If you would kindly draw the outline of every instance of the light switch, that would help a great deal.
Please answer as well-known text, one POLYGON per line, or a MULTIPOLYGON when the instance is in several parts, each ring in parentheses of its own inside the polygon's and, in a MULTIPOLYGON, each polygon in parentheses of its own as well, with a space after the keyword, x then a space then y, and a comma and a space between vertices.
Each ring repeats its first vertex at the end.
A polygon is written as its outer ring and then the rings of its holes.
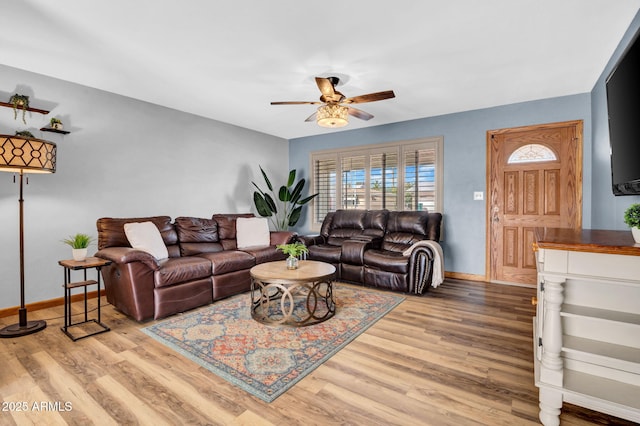
POLYGON ((481 191, 475 191, 473 194, 473 200, 484 200, 484 193, 481 191))

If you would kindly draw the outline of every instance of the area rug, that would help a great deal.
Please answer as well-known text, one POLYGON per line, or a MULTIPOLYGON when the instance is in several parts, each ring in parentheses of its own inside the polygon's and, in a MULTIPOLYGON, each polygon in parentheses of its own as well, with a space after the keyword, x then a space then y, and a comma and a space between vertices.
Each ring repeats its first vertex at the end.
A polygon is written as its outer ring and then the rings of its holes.
POLYGON ((246 293, 220 301, 201 309, 160 321, 141 330, 148 335, 253 395, 267 402, 274 400, 336 353, 399 304, 404 298, 400 296, 342 285, 335 284, 334 289, 337 308, 334 317, 322 323, 299 328, 263 325, 252 319, 250 311, 250 295, 246 293))

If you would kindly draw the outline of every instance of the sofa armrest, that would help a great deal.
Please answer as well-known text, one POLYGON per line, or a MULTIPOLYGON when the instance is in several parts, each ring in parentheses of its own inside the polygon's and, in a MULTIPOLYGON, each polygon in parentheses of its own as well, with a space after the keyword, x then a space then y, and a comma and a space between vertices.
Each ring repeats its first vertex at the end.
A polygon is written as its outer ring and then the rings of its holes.
POLYGON ((352 238, 354 239, 345 240, 341 247, 341 256, 340 261, 343 263, 353 265, 364 265, 364 252, 369 249, 373 248, 373 239, 365 238, 352 238))
POLYGON ((383 237, 367 235, 359 235, 357 236, 351 237, 350 241, 351 240, 362 241, 368 242, 371 244, 366 248, 381 249, 383 240, 383 237))
POLYGON ((105 259, 118 264, 125 264, 135 262, 141 262, 153 270, 158 270, 159 264, 157 260, 150 254, 146 252, 128 247, 109 247, 99 250, 94 256, 105 259))
POLYGON ((442 249, 438 242, 430 240, 423 240, 416 243, 403 252, 403 256, 410 256, 411 268, 411 272, 414 276, 410 280, 416 285, 411 291, 421 295, 429 286, 436 287, 444 281, 444 258, 442 249))
POLYGON ((270 245, 275 246, 275 245, 286 244, 290 243, 294 241, 297 235, 297 233, 289 231, 274 231, 270 233, 270 245))
POLYGON ((326 242, 323 236, 319 235, 311 235, 305 236, 297 235, 296 237, 296 241, 298 241, 304 244, 308 247, 314 245, 318 245, 323 244, 326 242))

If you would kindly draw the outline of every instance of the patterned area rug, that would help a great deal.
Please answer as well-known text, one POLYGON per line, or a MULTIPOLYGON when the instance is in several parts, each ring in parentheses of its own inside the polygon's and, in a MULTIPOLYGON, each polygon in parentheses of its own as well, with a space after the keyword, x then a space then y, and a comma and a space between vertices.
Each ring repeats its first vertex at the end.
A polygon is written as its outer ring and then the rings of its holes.
POLYGON ((334 317, 320 324, 297 328, 264 325, 253 320, 250 313, 250 294, 246 293, 220 301, 199 310, 172 317, 142 329, 148 335, 194 361, 233 384, 267 402, 271 402, 336 353, 399 304, 404 298, 400 296, 337 284, 333 284, 337 309, 334 317))

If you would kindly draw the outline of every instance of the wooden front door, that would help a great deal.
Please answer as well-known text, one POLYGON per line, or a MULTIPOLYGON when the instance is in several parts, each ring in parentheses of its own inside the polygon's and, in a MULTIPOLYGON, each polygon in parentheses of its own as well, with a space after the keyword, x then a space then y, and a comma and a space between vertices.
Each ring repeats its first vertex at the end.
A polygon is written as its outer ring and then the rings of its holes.
POLYGON ((532 249, 535 227, 580 228, 582 219, 582 121, 567 122, 488 131, 487 138, 489 172, 488 177, 487 230, 488 260, 487 277, 489 281, 528 284, 536 285, 535 255, 532 249))

